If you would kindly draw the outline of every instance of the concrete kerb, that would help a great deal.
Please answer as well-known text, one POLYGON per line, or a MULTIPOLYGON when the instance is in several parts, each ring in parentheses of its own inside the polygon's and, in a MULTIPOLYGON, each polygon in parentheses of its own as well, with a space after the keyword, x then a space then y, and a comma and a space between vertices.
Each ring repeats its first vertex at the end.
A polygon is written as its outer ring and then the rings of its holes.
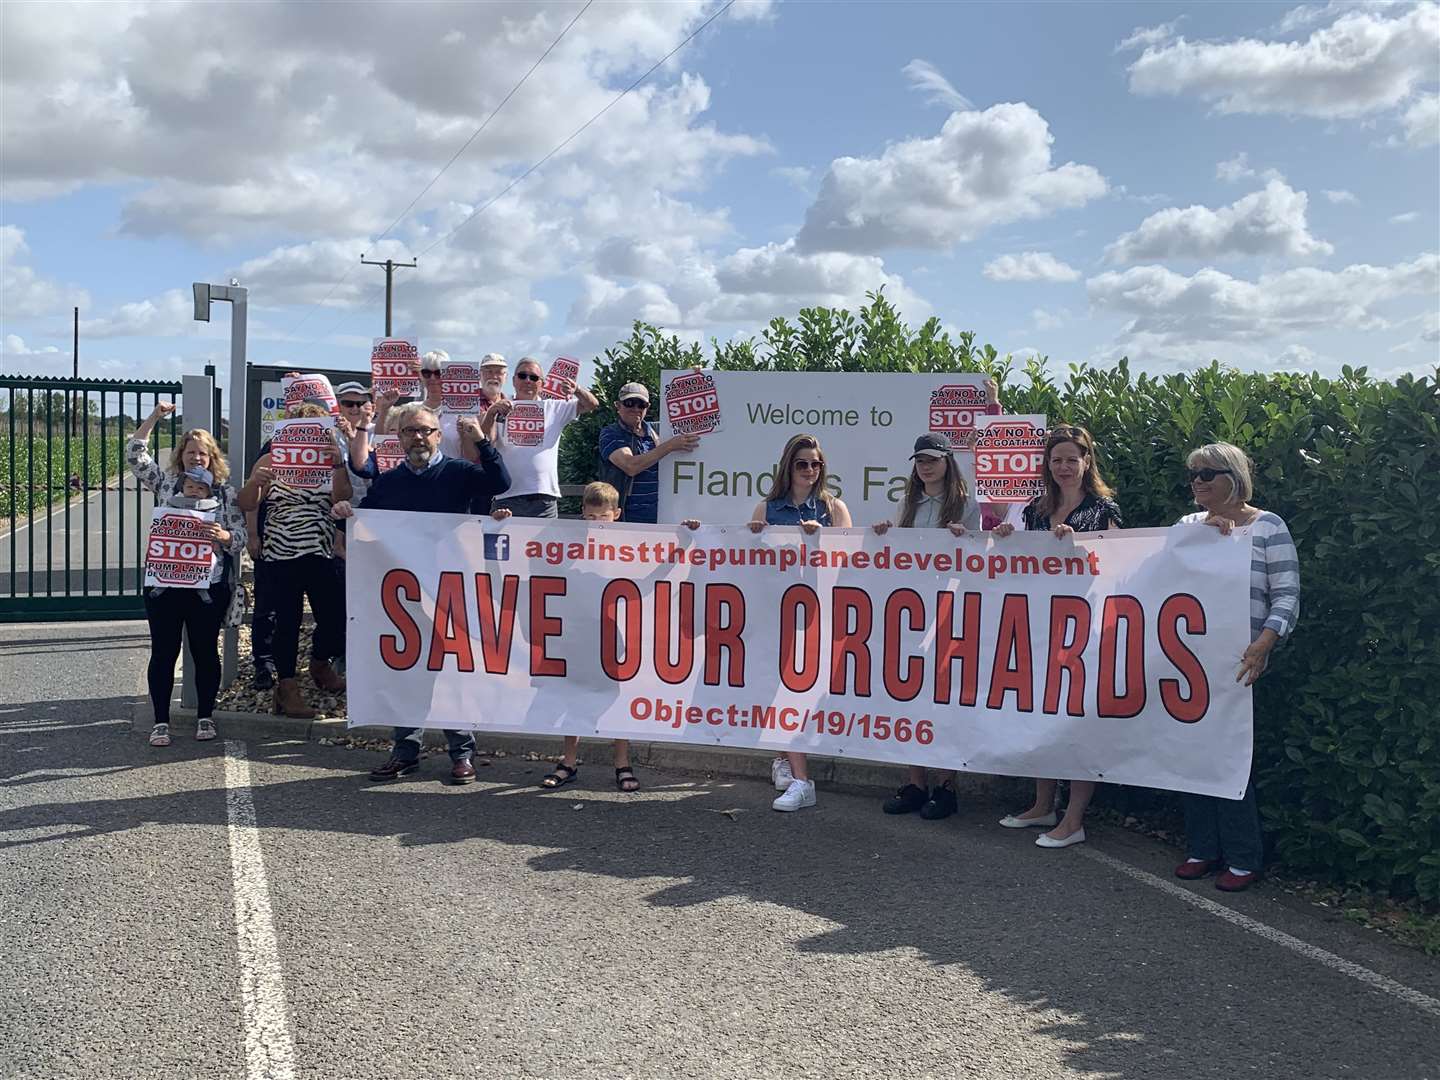
MULTIPOLYGON (((631 760, 634 765, 668 771, 710 776, 769 780, 772 751, 734 748, 717 749, 691 744, 631 741, 631 760)), ((216 710, 213 717, 223 737, 251 740, 390 739, 389 727, 349 726, 345 718, 301 719, 249 712, 216 710)), ((816 756, 810 762, 811 779, 828 786, 871 794, 892 791, 905 781, 905 768, 894 764, 816 756)), ((478 755, 502 753, 511 758, 534 754, 544 758, 559 758, 560 748, 558 737, 476 732, 478 755)), ((955 785, 958 795, 1008 800, 1025 797, 1020 788, 1028 782, 1013 778, 961 772, 955 785)), ((581 759, 609 766, 608 740, 583 739, 581 759)), ((195 711, 172 703, 172 729, 178 734, 193 734, 195 711)), ((426 730, 425 745, 443 749, 446 740, 440 730, 426 730)), ((149 717, 137 715, 135 729, 149 731, 149 717)))

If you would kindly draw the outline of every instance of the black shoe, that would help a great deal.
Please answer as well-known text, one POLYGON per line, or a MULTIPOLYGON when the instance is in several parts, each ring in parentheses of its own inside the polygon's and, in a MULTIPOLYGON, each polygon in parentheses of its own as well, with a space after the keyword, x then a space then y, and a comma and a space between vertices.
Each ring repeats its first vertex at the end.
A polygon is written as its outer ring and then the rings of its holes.
POLYGON ((896 795, 885 801, 882 805, 883 813, 895 815, 915 812, 925 805, 927 797, 924 789, 912 784, 906 784, 897 791, 896 795))
POLYGON ((944 785, 932 788, 929 799, 920 810, 920 817, 927 820, 939 820, 952 815, 958 811, 958 800, 954 791, 944 785))
POLYGON ((274 668, 268 665, 256 665, 254 684, 257 691, 263 691, 274 690, 276 673, 274 668))
POLYGON ((382 765, 372 770, 369 775, 370 779, 378 782, 394 780, 414 772, 420 767, 418 761, 404 761, 393 756, 382 765))

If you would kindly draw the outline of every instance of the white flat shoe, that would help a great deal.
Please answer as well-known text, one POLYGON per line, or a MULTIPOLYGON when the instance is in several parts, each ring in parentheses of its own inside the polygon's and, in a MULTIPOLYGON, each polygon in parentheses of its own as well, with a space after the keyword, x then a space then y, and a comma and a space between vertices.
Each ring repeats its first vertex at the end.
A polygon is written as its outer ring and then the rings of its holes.
POLYGON ((1046 834, 1042 834, 1036 838, 1036 845, 1043 848, 1063 848, 1085 842, 1086 838, 1085 832, 1083 827, 1064 839, 1056 839, 1046 834))
POLYGON ((1054 828, 1058 823, 1057 814, 1053 813, 1037 818, 1024 818, 1013 815, 1009 815, 1000 820, 999 824, 1003 827, 1015 829, 1034 827, 1041 827, 1047 829, 1054 828))

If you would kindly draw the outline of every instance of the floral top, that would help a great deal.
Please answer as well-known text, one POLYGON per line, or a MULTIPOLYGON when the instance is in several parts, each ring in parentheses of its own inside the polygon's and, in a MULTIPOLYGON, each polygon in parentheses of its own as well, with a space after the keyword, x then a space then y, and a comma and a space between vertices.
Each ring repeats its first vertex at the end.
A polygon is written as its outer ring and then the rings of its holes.
MULTIPOLYGON (((1088 492, 1080 503, 1064 522, 1076 532, 1094 532, 1109 528, 1123 528, 1123 521, 1120 509, 1114 500, 1088 492)), ((1054 527, 1049 516, 1039 516, 1037 506, 1038 500, 1032 500, 1023 510, 1025 528, 1030 531, 1048 531, 1054 527)))
MULTIPOLYGON (((232 535, 227 550, 227 576, 232 587, 230 604, 226 614, 225 626, 238 626, 243 622, 245 597, 244 589, 236 587, 241 555, 246 550, 247 533, 244 515, 236 503, 236 493, 230 484, 215 484, 213 494, 219 505, 215 520, 232 535)), ((157 503, 163 503, 179 491, 182 479, 180 475, 163 469, 153 460, 146 440, 131 439, 126 448, 126 459, 137 481, 155 494, 157 503)))

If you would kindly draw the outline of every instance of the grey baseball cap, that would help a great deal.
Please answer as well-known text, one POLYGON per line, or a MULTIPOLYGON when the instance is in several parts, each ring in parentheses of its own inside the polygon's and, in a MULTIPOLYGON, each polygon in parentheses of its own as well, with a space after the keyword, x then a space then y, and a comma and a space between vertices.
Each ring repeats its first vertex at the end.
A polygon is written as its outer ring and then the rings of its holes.
POLYGON ((914 445, 914 451, 911 456, 912 460, 917 457, 941 458, 949 456, 952 452, 951 444, 946 436, 936 433, 929 433, 918 437, 914 445))

